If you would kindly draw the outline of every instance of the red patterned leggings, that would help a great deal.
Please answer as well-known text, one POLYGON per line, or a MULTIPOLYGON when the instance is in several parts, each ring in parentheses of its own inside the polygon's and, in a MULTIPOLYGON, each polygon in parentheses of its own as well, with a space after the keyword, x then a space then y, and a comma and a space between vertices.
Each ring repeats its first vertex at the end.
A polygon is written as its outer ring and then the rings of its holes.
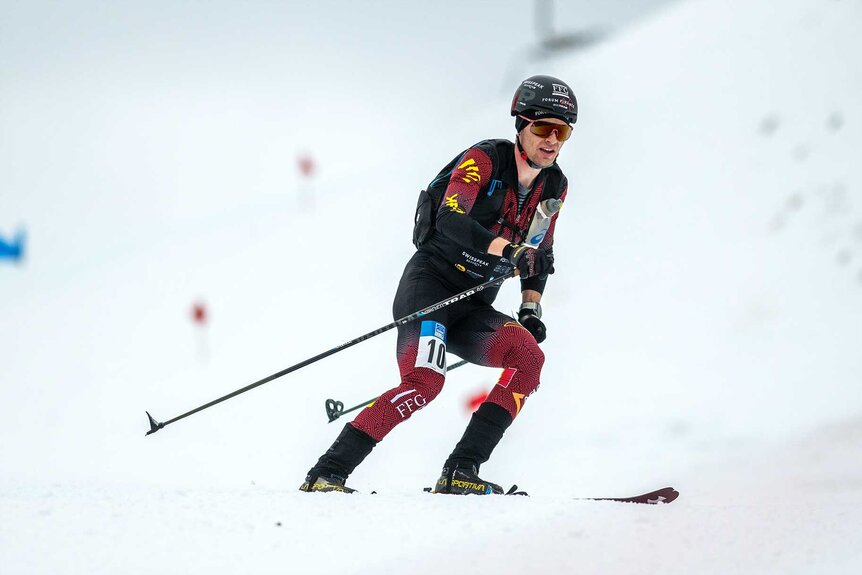
MULTIPOLYGON (((474 364, 505 369, 486 401, 495 403, 507 410, 513 419, 518 415, 528 396, 538 388, 544 356, 532 335, 512 318, 493 309, 491 305, 468 298, 440 310, 423 319, 399 327, 396 353, 401 377, 401 384, 383 393, 373 405, 363 410, 351 424, 379 442, 396 426, 430 403, 442 390, 445 379, 445 355, 447 350, 474 364)), ((398 318, 438 302, 456 293, 423 268, 410 263, 404 273, 393 306, 394 316, 398 318)))

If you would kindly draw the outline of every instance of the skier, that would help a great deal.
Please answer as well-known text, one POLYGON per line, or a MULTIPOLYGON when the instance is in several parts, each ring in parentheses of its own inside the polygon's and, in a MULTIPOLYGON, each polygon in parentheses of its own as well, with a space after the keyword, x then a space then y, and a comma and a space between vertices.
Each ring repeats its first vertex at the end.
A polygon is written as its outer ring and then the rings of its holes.
POLYGON ((404 270, 393 304, 394 318, 400 318, 481 283, 517 270, 521 282, 522 300, 517 321, 491 307, 500 287, 488 289, 398 328, 396 352, 402 383, 387 391, 343 428, 337 439, 310 470, 300 490, 311 492, 354 492, 344 484, 348 476, 395 426, 428 404, 440 393, 446 377, 446 349, 471 363, 504 369, 502 377, 473 415, 463 435, 444 464, 435 493, 466 494, 503 494, 501 486, 479 478, 479 470, 539 384, 544 356, 538 345, 547 337, 540 302, 548 275, 554 272, 552 246, 557 213, 550 216, 547 201, 565 200, 568 182, 555 162, 577 119, 577 102, 569 86, 559 79, 540 75, 522 81, 510 105, 517 133, 514 144, 507 140, 485 140, 467 149, 450 162, 420 196, 413 235, 417 249, 404 270), (549 216, 537 234, 530 224, 549 216))

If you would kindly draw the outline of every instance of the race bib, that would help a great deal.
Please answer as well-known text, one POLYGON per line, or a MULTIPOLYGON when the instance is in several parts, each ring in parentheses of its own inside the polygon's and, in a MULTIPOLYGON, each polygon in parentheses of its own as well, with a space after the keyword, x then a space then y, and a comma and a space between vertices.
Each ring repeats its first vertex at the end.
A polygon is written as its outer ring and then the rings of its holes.
POLYGON ((422 367, 431 369, 445 376, 446 372, 446 328, 444 325, 434 321, 426 320, 421 323, 419 343, 415 367, 422 367))

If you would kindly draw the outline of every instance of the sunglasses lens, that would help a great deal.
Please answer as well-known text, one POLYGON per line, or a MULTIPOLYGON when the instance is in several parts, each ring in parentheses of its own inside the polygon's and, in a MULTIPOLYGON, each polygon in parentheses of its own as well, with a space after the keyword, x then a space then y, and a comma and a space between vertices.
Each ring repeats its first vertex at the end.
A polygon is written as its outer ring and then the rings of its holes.
POLYGON ((552 132, 556 131, 558 141, 566 141, 570 136, 572 132, 572 127, 566 124, 558 124, 538 121, 532 123, 530 126, 530 131, 537 136, 545 138, 551 135, 552 132))

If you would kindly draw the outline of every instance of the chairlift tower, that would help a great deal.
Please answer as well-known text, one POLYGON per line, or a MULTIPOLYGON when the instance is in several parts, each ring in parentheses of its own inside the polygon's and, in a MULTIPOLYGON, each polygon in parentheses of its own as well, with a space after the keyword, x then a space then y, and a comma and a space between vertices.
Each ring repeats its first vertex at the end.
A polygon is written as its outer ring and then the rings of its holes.
POLYGON ((554 28, 554 0, 535 0, 534 21, 538 41, 531 51, 533 60, 541 60, 561 53, 570 52, 590 46, 603 38, 605 34, 598 30, 586 30, 557 33, 554 28))
POLYGON ((503 91, 506 92, 525 75, 523 69, 536 63, 547 61, 556 56, 584 49, 602 40, 606 36, 605 32, 599 29, 587 29, 578 31, 560 32, 555 31, 554 0, 534 0, 534 24, 537 40, 511 59, 504 80, 503 91))

